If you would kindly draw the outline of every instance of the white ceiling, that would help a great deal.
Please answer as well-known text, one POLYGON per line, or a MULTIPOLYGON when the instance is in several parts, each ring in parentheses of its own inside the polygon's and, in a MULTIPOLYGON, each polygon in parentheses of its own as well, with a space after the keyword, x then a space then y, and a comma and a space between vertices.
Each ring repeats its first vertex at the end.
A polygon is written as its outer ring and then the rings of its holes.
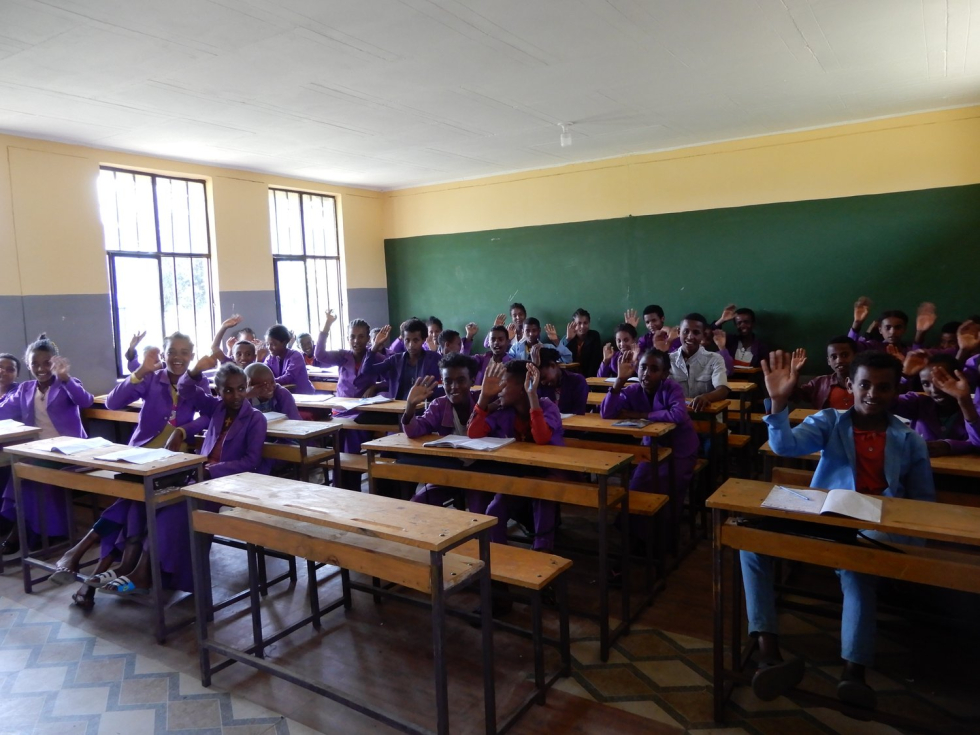
POLYGON ((343 184, 388 189, 470 178, 911 112, 980 103, 980 0, 347 0, 0 0, 0 131, 343 184), (559 147, 560 122, 572 122, 573 146, 559 147))

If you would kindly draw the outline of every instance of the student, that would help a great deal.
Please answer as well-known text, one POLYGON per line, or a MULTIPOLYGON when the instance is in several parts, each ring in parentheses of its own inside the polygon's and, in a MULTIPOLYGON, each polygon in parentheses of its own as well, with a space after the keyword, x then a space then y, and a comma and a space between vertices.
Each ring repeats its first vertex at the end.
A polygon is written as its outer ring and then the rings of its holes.
POLYGON ((589 389, 586 379, 583 375, 560 368, 560 355, 555 348, 542 346, 533 351, 532 360, 538 367, 540 375, 539 397, 548 399, 557 405, 560 413, 582 415, 586 414, 589 389))
MULTIPOLYGON (((729 393, 725 363, 721 356, 707 351, 701 344, 707 326, 706 320, 700 313, 691 313, 684 317, 680 326, 681 349, 670 353, 670 378, 680 385, 693 410, 698 411, 712 403, 726 399, 729 393)), ((657 348, 664 352, 667 345, 665 339, 659 339, 657 348)))
POLYGON ((458 331, 453 330, 443 330, 439 335, 437 352, 442 356, 453 353, 464 354, 463 341, 458 331))
MULTIPOLYGON (((539 444, 563 445, 561 416, 557 406, 548 399, 538 397, 540 373, 534 365, 522 360, 516 360, 503 365, 494 364, 488 371, 477 403, 472 412, 467 432, 470 438, 481 438, 489 436, 539 444)), ((531 501, 517 496, 497 494, 490 501, 488 493, 482 493, 477 507, 470 505, 469 511, 495 516, 499 522, 490 530, 491 542, 507 543, 507 522, 530 503, 533 511, 533 550, 551 550, 554 545, 554 535, 557 513, 557 502, 538 500, 531 501), (487 507, 481 507, 488 500, 487 507)))
MULTIPOLYGON (((473 358, 457 353, 452 353, 442 357, 439 364, 445 395, 431 400, 422 416, 417 415, 417 409, 432 397, 439 385, 437 380, 431 376, 419 378, 409 393, 405 411, 401 418, 401 428, 410 439, 431 434, 448 435, 465 435, 474 403, 471 390, 477 371, 477 363, 473 358)), ((410 499, 414 502, 443 505, 456 495, 455 489, 426 484, 410 499)), ((459 470, 460 464, 452 460, 451 466, 459 470)), ((474 492, 468 492, 467 497, 473 496, 474 492)))
POLYGON ((726 373, 729 378, 733 377, 735 370, 735 364, 733 358, 727 349, 727 334, 723 329, 706 329, 702 337, 702 345, 707 351, 719 354, 725 363, 726 373))
POLYGON ((637 351, 637 333, 635 327, 625 321, 617 327, 614 336, 616 344, 615 351, 611 343, 607 343, 603 348, 603 359, 598 371, 598 378, 616 377, 619 363, 625 354, 629 353, 635 362, 637 351))
POLYGON ((524 322, 524 337, 509 348, 508 355, 514 360, 522 360, 526 361, 530 359, 531 349, 537 344, 554 347, 559 353, 563 362, 572 362, 572 356, 568 348, 558 344, 557 333, 553 325, 547 324, 547 341, 541 340, 541 325, 537 318, 531 317, 524 322))
MULTIPOLYGON (((511 319, 511 323, 505 327, 508 331, 510 347, 514 345, 524 338, 524 329, 527 316, 527 311, 523 304, 519 302, 513 302, 509 308, 509 312, 511 319)), ((500 314, 495 319, 494 326, 505 326, 506 318, 504 314, 500 314)), ((490 333, 489 332, 484 342, 484 347, 489 348, 490 333)))
POLYGON ((385 380, 388 384, 384 394, 395 400, 405 400, 418 378, 428 375, 438 378, 440 374, 438 366, 440 355, 436 352, 423 351, 422 346, 427 330, 426 325, 417 318, 403 323, 400 328, 401 338, 407 351, 392 355, 382 361, 367 365, 363 370, 364 378, 385 380))
POLYGON ((347 332, 349 350, 326 351, 326 342, 331 327, 338 320, 332 309, 328 310, 315 347, 315 358, 321 367, 339 367, 339 375, 336 394, 339 397, 361 397, 373 381, 369 376, 364 376, 365 368, 382 360, 382 353, 390 331, 390 326, 374 329, 363 319, 354 319, 349 323, 347 332))
POLYGON ((980 451, 980 416, 977 411, 980 406, 980 389, 975 396, 971 396, 972 388, 963 371, 955 371, 955 378, 947 372, 942 365, 935 365, 932 371, 932 380, 940 389, 955 399, 963 416, 969 441, 976 448, 980 451))
MULTIPOLYGON (((631 353, 626 353, 622 359, 616 381, 610 391, 606 394, 600 407, 600 415, 605 419, 640 418, 655 422, 675 423, 675 429, 658 440, 658 445, 670 447, 675 468, 673 487, 669 486, 669 462, 659 463, 659 491, 671 497, 671 513, 675 526, 680 522, 685 495, 693 475, 700 443, 689 416, 682 387, 669 378, 670 360, 668 355, 660 350, 652 349, 643 354, 637 366, 631 353), (635 372, 640 383, 627 383, 635 372)), ((637 467, 630 480, 629 489, 651 492, 653 484, 652 463, 643 460, 637 467)), ((639 539, 647 527, 635 516, 631 521, 631 536, 639 539)), ((644 437, 643 446, 651 445, 651 437, 644 437)))
POLYGON ((21 368, 21 362, 17 357, 9 353, 0 353, 0 405, 6 402, 10 397, 14 395, 16 389, 19 384, 17 380, 19 376, 21 368))
POLYGON ((277 323, 266 332, 266 341, 270 353, 264 362, 272 369, 277 384, 286 386, 291 384, 293 394, 314 394, 315 392, 307 372, 305 360, 301 352, 289 348, 288 344, 292 338, 287 327, 277 323))
MULTIPOLYGON (((857 345, 851 337, 839 336, 831 339, 826 346, 827 362, 833 373, 815 377, 796 390, 793 397, 793 401, 805 401, 817 409, 833 408, 842 411, 853 407, 853 395, 847 388, 850 372, 850 365, 857 352, 857 345)), ((805 350, 800 355, 805 360, 805 350)))
MULTIPOLYGON (((19 383, 0 405, 0 419, 12 419, 40 429, 37 439, 48 439, 60 436, 86 438, 79 411, 92 405, 95 399, 70 372, 70 362, 60 354, 57 345, 43 333, 25 351, 25 360, 34 379, 19 383)), ((32 548, 44 531, 51 539, 68 536, 70 519, 67 504, 67 490, 27 480, 22 480, 22 498, 29 539, 17 539, 17 511, 12 477, 8 477, 0 507, 0 550, 6 556, 20 551, 20 541, 27 542, 32 548), (39 504, 43 504, 42 515, 38 516, 39 504), (45 527, 40 526, 43 517, 45 527)))
MULTIPOLYGON (((927 358, 928 362, 917 374, 924 394, 910 391, 899 396, 893 408, 893 414, 911 420, 911 427, 925 439, 929 455, 933 457, 973 453, 974 449, 969 441, 963 415, 959 409, 956 399, 940 388, 933 378, 934 369, 941 366, 946 373, 952 375, 960 372, 960 365, 952 355, 938 353, 927 358)), ((910 351, 909 356, 917 354, 910 351)))
MULTIPOLYGON (((215 375, 216 397, 200 386, 201 373, 218 365, 218 357, 209 355, 198 360, 197 364, 183 375, 178 384, 179 396, 193 405, 209 422, 200 454, 208 458, 204 466, 205 480, 246 472, 257 472, 260 467, 266 434, 266 421, 263 415, 246 400, 247 379, 243 370, 234 364, 223 364, 215 375)), ((163 588, 193 592, 193 571, 190 558, 190 531, 185 500, 157 509, 157 530, 163 588)), ((140 553, 123 555, 137 560, 132 569, 122 564, 115 570, 117 577, 98 589, 102 592, 120 596, 147 595, 151 589, 150 552, 147 538, 130 536, 126 544, 138 547, 140 553)), ((213 504, 209 509, 217 510, 213 504)))
POLYGON ((727 321, 734 321, 736 333, 727 335, 726 342, 726 349, 733 359, 736 367, 759 367, 760 361, 768 356, 769 350, 767 346, 759 340, 754 331, 756 320, 755 312, 748 308, 736 308, 734 303, 726 306, 720 318, 711 328, 720 330, 727 321))
MULTIPOLYGON (((639 338, 638 345, 639 354, 643 354, 653 348, 655 335, 664 327, 664 311, 662 307, 656 304, 652 304, 645 307, 642 316, 647 332, 639 338)), ((636 328, 638 325, 638 321, 635 310, 631 309, 624 314, 624 321, 630 323, 636 328)))
POLYGON ((270 412, 283 413, 289 420, 302 420, 294 399, 291 393, 283 387, 275 383, 274 375, 269 367, 263 363, 253 363, 243 369, 247 380, 247 398, 252 406, 264 414, 270 412))
POLYGON ((490 363, 508 363, 511 359, 508 353, 510 342, 507 328, 501 325, 495 325, 487 336, 490 343, 489 351, 477 357, 478 365, 478 372, 475 378, 475 385, 482 385, 483 377, 490 363))
POLYGON ((963 322, 957 330, 957 348, 956 356, 963 366, 963 372, 972 388, 976 388, 980 382, 980 315, 975 315, 963 322))
POLYGON ((561 341, 561 345, 569 350, 572 356, 571 361, 580 364, 580 373, 587 377, 596 377, 603 357, 601 337, 597 331, 591 329, 591 317, 589 312, 583 308, 579 308, 573 313, 572 320, 566 327, 566 335, 561 341))
MULTIPOLYGON (((232 351, 234 364, 244 369, 250 365, 257 362, 257 351, 255 345, 248 341, 242 340, 235 344, 232 351)), ((220 355, 215 355, 216 358, 220 360, 220 355)))
MULTIPOLYGON (((810 487, 849 489, 868 494, 931 501, 936 498, 925 440, 889 412, 897 395, 902 365, 892 356, 875 351, 861 353, 852 360, 848 389, 854 396, 854 407, 843 413, 829 408, 809 417, 801 425, 790 428, 787 404, 799 378, 788 354, 776 350, 762 365, 773 413, 764 417, 773 451, 780 456, 799 456, 822 452, 810 487)), ((757 697, 769 702, 801 682, 805 670, 802 659, 784 661, 779 648, 775 599, 773 558, 758 554, 741 552, 741 561, 750 633, 758 636, 760 665, 751 682, 757 697)), ((841 647, 845 665, 837 696, 848 704, 869 709, 876 707, 876 694, 865 682, 865 669, 873 664, 875 651, 876 577, 839 569, 838 573, 844 598, 841 631, 841 647)))
POLYGON ((880 339, 862 336, 860 332, 861 327, 868 315, 872 303, 869 298, 862 296, 854 304, 853 321, 848 336, 858 344, 858 352, 868 350, 885 351, 887 345, 893 345, 903 356, 909 348, 902 342, 908 326, 908 317, 905 312, 898 310, 883 311, 878 320, 878 331, 880 335, 880 339))
POLYGON ((296 341, 300 347, 300 353, 302 354, 307 366, 316 366, 314 351, 315 346, 311 335, 306 332, 302 332, 296 335, 296 341))
MULTIPOLYGON (((383 328, 380 327, 375 327, 370 330, 368 343, 373 345, 376 338, 383 328)), ((383 343, 378 349, 374 350, 376 353, 382 357, 387 357, 389 352, 387 345, 383 343)))

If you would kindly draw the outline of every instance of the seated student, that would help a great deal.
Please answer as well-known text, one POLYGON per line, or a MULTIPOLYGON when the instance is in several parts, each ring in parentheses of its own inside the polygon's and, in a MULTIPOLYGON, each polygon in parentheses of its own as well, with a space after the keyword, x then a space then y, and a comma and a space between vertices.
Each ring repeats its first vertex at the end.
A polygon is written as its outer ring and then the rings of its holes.
POLYGON ((263 414, 271 412, 281 413, 291 420, 302 420, 292 394, 282 386, 276 384, 273 373, 269 367, 263 363, 252 363, 243 369, 247 380, 247 398, 252 406, 263 414))
MULTIPOLYGON (((858 354, 852 362, 848 388, 854 395, 854 407, 843 413, 829 408, 809 417, 797 427, 790 427, 787 406, 799 377, 787 354, 776 350, 762 366, 768 391, 772 400, 771 415, 764 417, 773 451, 780 456, 801 456, 815 452, 823 452, 810 486, 817 488, 844 488, 867 494, 932 501, 936 499, 926 442, 889 411, 897 395, 902 365, 892 356, 874 351, 858 354)), ((751 682, 754 693, 766 702, 774 699, 802 681, 805 666, 801 658, 784 662, 779 648, 773 558, 758 554, 740 552, 750 633, 758 636, 760 665, 751 682)), ((845 666, 837 694, 842 701, 872 710, 876 704, 876 694, 865 682, 865 668, 874 665, 876 618, 876 577, 839 569, 838 573, 844 598, 841 628, 841 645, 845 666)))
MULTIPOLYGON (((209 422, 200 454, 209 458, 204 466, 204 478, 212 479, 240 473, 259 471, 266 434, 265 417, 246 400, 247 380, 243 370, 234 364, 223 364, 215 376, 217 398, 200 386, 201 372, 217 366, 217 356, 205 356, 181 377, 178 386, 179 396, 193 405, 209 422)), ((156 515, 163 588, 193 592, 193 572, 190 557, 190 531, 185 500, 157 509, 156 515)), ((100 592, 121 596, 148 595, 151 585, 149 543, 144 536, 130 534, 125 542, 128 547, 136 547, 139 553, 124 553, 124 559, 137 559, 132 566, 122 564, 115 569, 116 577, 99 588, 100 592)), ((172 447, 180 441, 176 432, 168 442, 172 447)), ((210 510, 216 510, 217 506, 212 504, 210 510)))
MULTIPOLYGON (((698 411, 712 403, 726 399, 729 392, 725 362, 721 356, 703 349, 702 342, 707 326, 706 320, 700 313, 691 313, 684 317, 680 326, 681 349, 670 353, 670 378, 680 385, 693 410, 698 411)), ((657 348, 665 352, 668 345, 662 334, 658 336, 657 348)))
MULTIPOLYGON (((244 369, 250 365, 257 362, 257 353, 255 345, 251 342, 243 340, 238 342, 232 348, 233 362, 241 368, 244 369)), ((215 355, 219 360, 221 358, 215 355)))
MULTIPOLYGON (((664 328, 664 311, 662 307, 652 303, 644 308, 642 316, 647 332, 640 337, 638 341, 638 350, 641 355, 653 348, 655 335, 664 328)), ((624 314, 624 321, 630 323, 636 328, 638 327, 638 321, 635 310, 631 309, 624 314)))
POLYGON ((464 350, 463 345, 463 341, 459 333, 455 330, 443 330, 439 335, 437 352, 442 356, 455 353, 460 354, 467 354, 464 350))
MULTIPOLYGON (((376 338, 383 328, 380 327, 375 327, 370 330, 368 343, 373 345, 376 338)), ((387 338, 379 349, 373 351, 382 357, 388 357, 389 349, 386 344, 387 338)))
POLYGON ((21 362, 17 357, 9 353, 0 353, 0 406, 15 394, 15 390, 19 384, 17 380, 21 369, 21 362))
POLYGON ((878 320, 878 331, 881 339, 861 335, 860 330, 868 315, 872 302, 866 297, 862 296, 854 304, 853 321, 848 336, 857 343, 859 352, 867 350, 885 351, 887 346, 891 345, 903 355, 908 351, 908 347, 902 342, 908 326, 908 317, 905 312, 898 310, 883 311, 878 320))
POLYGON ((292 386, 292 392, 296 394, 314 394, 315 390, 309 378, 304 357, 299 351, 289 348, 288 344, 292 338, 287 328, 279 323, 271 327, 266 334, 266 341, 270 353, 264 362, 272 369, 277 385, 292 386))
POLYGON ((474 380, 474 385, 482 385, 483 377, 490 363, 505 363, 510 361, 511 357, 507 354, 510 343, 507 328, 501 325, 495 325, 488 335, 490 346, 489 351, 477 357, 478 365, 478 372, 474 380))
POLYGON ((552 347, 536 346, 532 351, 532 362, 539 368, 540 376, 539 397, 548 399, 557 405, 560 413, 582 415, 586 414, 589 388, 584 376, 561 368, 559 352, 552 347))
POLYGON ((315 347, 315 356, 319 365, 325 367, 339 367, 339 374, 336 395, 340 397, 362 397, 365 390, 374 382, 370 377, 362 377, 366 367, 382 360, 382 353, 390 331, 390 326, 372 329, 368 323, 361 319, 353 319, 348 326, 348 340, 349 350, 326 351, 326 342, 331 327, 338 320, 332 309, 328 310, 315 347))
POLYGON ((396 400, 405 400, 418 378, 428 375, 438 378, 440 375, 438 366, 440 355, 436 352, 423 351, 422 346, 426 332, 426 325, 420 320, 414 319, 403 322, 400 328, 401 338, 407 351, 391 355, 382 361, 367 365, 363 369, 362 375, 368 380, 381 379, 387 382, 387 387, 384 392, 389 397, 396 400))
MULTIPOLYGON (((658 444, 672 449, 675 469, 675 485, 669 486, 669 462, 659 463, 659 491, 671 497, 671 515, 676 525, 680 520, 685 495, 694 471, 700 444, 689 415, 681 386, 668 377, 670 362, 667 353, 654 349, 643 354, 637 366, 631 353, 626 353, 622 359, 616 381, 610 391, 606 394, 600 407, 600 415, 605 419, 640 418, 655 422, 675 423, 675 429, 658 440, 658 444), (635 371, 638 375, 639 383, 626 383, 635 371)), ((653 488, 652 464, 647 460, 638 465, 630 480, 629 489, 650 492, 653 488)), ((636 532, 635 538, 640 538, 647 526, 634 517, 631 521, 631 535, 636 532)), ((651 445, 651 437, 644 437, 643 446, 651 445)))
MULTIPOLYGON (((561 416, 557 406, 546 398, 539 398, 540 373, 534 365, 521 359, 502 365, 493 365, 486 375, 477 404, 473 409, 467 431, 469 438, 481 438, 489 436, 539 444, 563 445, 561 416)), ((533 511, 533 549, 538 550, 551 550, 554 546, 554 535, 557 513, 557 502, 541 500, 531 500, 511 495, 497 494, 490 499, 488 493, 480 493, 478 506, 470 505, 469 511, 495 516, 499 522, 490 530, 491 542, 507 543, 507 522, 530 504, 533 511)))
POLYGON ((630 323, 622 323, 616 329, 615 334, 616 350, 610 342, 603 346, 603 359, 598 371, 598 378, 616 377, 619 362, 627 352, 635 360, 638 348, 636 340, 636 329, 630 323))
POLYGON ((593 377, 597 375, 602 359, 602 345, 601 338, 598 332, 590 328, 591 322, 590 313, 582 308, 578 308, 573 314, 572 321, 567 325, 566 335, 561 341, 561 345, 569 350, 572 356, 572 361, 580 364, 580 373, 587 377, 593 377))
POLYGON ((727 375, 729 378, 733 377, 735 370, 735 363, 733 358, 727 349, 727 334, 723 329, 706 329, 702 337, 702 345, 707 351, 719 354, 725 363, 727 375))
MULTIPOLYGON (((941 389, 933 380, 933 372, 940 365, 948 375, 960 372, 960 365, 952 355, 939 353, 926 358, 927 362, 918 373, 920 385, 925 394, 910 391, 900 395, 892 409, 894 414, 911 421, 911 427, 925 439, 930 456, 943 456, 973 453, 962 414, 958 408, 956 399, 941 389)), ((909 358, 918 355, 916 351, 910 351, 909 358)))
POLYGON ((524 325, 524 337, 509 348, 508 355, 514 360, 529 360, 531 348, 535 345, 540 343, 545 346, 552 346, 560 353, 563 362, 572 362, 571 352, 565 347, 558 344, 557 335, 553 326, 549 324, 546 340, 541 340, 541 325, 537 318, 532 317, 527 319, 524 325))
MULTIPOLYGON (((508 332, 509 338, 509 346, 513 346, 524 338, 524 332, 525 322, 527 318, 527 311, 523 304, 519 302, 513 302, 509 308, 509 312, 511 319, 510 325, 505 325, 506 318, 504 314, 500 314, 495 318, 494 326, 505 326, 508 332)), ((484 341, 484 348, 490 348, 490 333, 488 333, 484 341)))
POLYGON ((299 350, 303 357, 307 366, 317 366, 314 355, 315 346, 311 335, 306 332, 302 332, 296 335, 296 341, 300 348, 299 350))
POLYGON ((955 399, 963 416, 969 441, 976 448, 980 449, 980 415, 977 410, 980 406, 980 389, 978 389, 975 396, 971 396, 972 388, 963 371, 955 371, 955 378, 947 372, 942 365, 935 365, 932 371, 932 380, 940 389, 955 399))
MULTIPOLYGON (((857 351, 857 345, 851 338, 844 336, 831 338, 827 345, 827 362, 833 373, 815 377, 794 391, 793 400, 806 402, 817 409, 832 408, 842 411, 853 407, 853 395, 847 388, 850 371, 850 365, 857 351)), ((802 357, 806 358, 804 350, 802 357)))
MULTIPOLYGON (((400 335, 398 335, 387 348, 387 355, 390 356, 399 353, 405 352, 406 349, 404 344, 400 335)), ((417 316, 411 316, 407 321, 418 320, 417 316)), ((423 341, 428 340, 428 329, 427 331, 423 341)), ((427 322, 426 325, 428 327, 427 322)))
MULTIPOLYGON (((25 351, 25 360, 34 379, 19 383, 0 405, 0 420, 11 419, 41 429, 37 439, 48 439, 60 436, 86 438, 79 411, 92 405, 95 400, 78 379, 70 376, 70 362, 60 354, 57 345, 43 333, 25 351)), ((51 538, 68 537, 70 520, 67 502, 67 490, 28 480, 21 482, 23 508, 29 539, 17 539, 17 509, 12 477, 8 477, 3 493, 0 509, 0 549, 5 556, 20 551, 20 541, 26 541, 32 549, 45 530, 51 538)))
POLYGON ((759 340, 754 331, 756 320, 754 311, 746 307, 736 309, 734 304, 727 305, 719 319, 711 328, 718 329, 728 321, 734 320, 736 333, 727 335, 726 340, 726 349, 733 359, 736 366, 751 367, 759 367, 760 361, 768 356, 769 350, 767 346, 759 340))
POLYGON ((229 338, 225 341, 225 335, 228 330, 240 324, 243 318, 238 314, 234 314, 222 321, 215 333, 211 346, 211 353, 217 357, 218 361, 222 363, 230 361, 235 345, 242 341, 251 342, 250 333, 254 334, 250 328, 243 328, 238 330, 229 338))
POLYGON ((443 322, 435 316, 430 316, 425 322, 427 329, 427 334, 423 344, 423 349, 438 352, 439 337, 444 330, 443 322))

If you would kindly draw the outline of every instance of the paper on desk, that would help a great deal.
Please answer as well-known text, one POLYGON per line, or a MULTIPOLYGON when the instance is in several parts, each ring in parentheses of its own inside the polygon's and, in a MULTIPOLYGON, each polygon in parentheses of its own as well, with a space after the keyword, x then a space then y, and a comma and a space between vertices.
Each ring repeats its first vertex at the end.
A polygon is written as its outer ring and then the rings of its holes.
POLYGON ((882 503, 880 498, 862 494, 850 489, 835 489, 825 492, 815 489, 787 488, 776 484, 762 503, 762 507, 812 514, 835 514, 873 523, 881 523, 882 503))
POLYGON ((270 411, 262 413, 266 419, 267 423, 282 420, 288 418, 286 414, 280 412, 270 411))
POLYGON ((24 423, 11 419, 7 419, 3 420, 0 420, 0 431, 10 430, 20 428, 26 426, 24 423))
POLYGON ((563 421, 571 418, 577 414, 571 413, 562 413, 561 412, 560 417, 563 421))
POLYGON ((162 448, 156 449, 149 449, 141 447, 133 447, 100 455, 94 458, 103 461, 123 462, 131 464, 144 464, 175 456, 177 453, 162 448))
POLYGON ((379 395, 374 397, 360 399, 359 406, 379 404, 389 402, 393 400, 387 396, 379 395))
MULTIPOLYGON (((618 377, 605 377, 605 382, 613 384, 617 381, 618 377)), ((634 377, 627 378, 627 382, 639 383, 638 377, 634 377)))
POLYGON ((62 443, 51 447, 50 451, 66 455, 74 455, 86 451, 112 445, 110 441, 101 437, 94 437, 86 439, 79 439, 75 441, 62 443))

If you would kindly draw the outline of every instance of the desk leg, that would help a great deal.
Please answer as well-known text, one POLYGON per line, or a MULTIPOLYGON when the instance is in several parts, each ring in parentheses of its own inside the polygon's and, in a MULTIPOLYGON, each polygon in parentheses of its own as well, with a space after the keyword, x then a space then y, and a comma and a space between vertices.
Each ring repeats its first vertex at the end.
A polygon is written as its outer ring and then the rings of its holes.
POLYGON ((713 686, 714 718, 716 723, 722 723, 724 718, 724 607, 723 584, 723 560, 724 550, 721 543, 721 535, 722 513, 718 510, 712 510, 713 529, 712 546, 713 551, 712 578, 713 612, 714 617, 713 654, 713 686))
POLYGON ((368 449, 367 453, 368 485, 369 494, 376 495, 376 481, 374 477, 373 468, 376 458, 376 451, 368 449))
MULTIPOLYGON (((631 623, 631 571, 632 563, 631 526, 629 512, 629 493, 627 476, 624 471, 623 482, 624 491, 620 505, 620 509, 622 520, 622 542, 625 552, 622 559, 622 577, 621 598, 622 634, 629 634, 631 623)), ((600 482, 605 489, 600 495, 605 503, 608 493, 607 478, 603 477, 600 482)))
POLYGON ((247 561, 249 582, 249 594, 250 600, 253 641, 255 648, 255 657, 264 658, 264 651, 262 631, 260 588, 262 584, 259 575, 259 568, 257 548, 254 544, 246 544, 247 561))
POLYGON ((340 450, 341 452, 341 440, 340 442, 341 431, 335 431, 332 435, 332 446, 334 454, 333 461, 333 474, 332 485, 335 487, 340 487, 341 465, 340 450))
POLYGON ((771 481, 772 476, 772 472, 774 464, 774 460, 773 456, 769 454, 764 454, 764 479, 767 481, 771 481))
POLYGON ((195 498, 187 497, 188 521, 190 526, 191 552, 194 586, 194 599, 196 616, 195 623, 197 638, 202 686, 210 687, 211 679, 210 652, 206 646, 208 635, 208 622, 212 615, 207 602, 210 598, 209 541, 206 534, 193 531, 193 514, 200 502, 195 498))
POLYGON ((485 729, 487 734, 496 733, 496 715, 494 669, 493 660, 493 632, 490 551, 489 530, 484 530, 479 535, 480 560, 484 565, 480 581, 481 611, 481 627, 483 654, 483 669, 485 712, 485 729))
MULTIPOLYGON (((437 726, 436 732, 440 735, 449 735, 448 711, 448 685, 445 655, 445 605, 443 583, 443 556, 441 552, 430 551, 430 579, 432 610, 432 632, 433 644, 437 726)), ((484 613, 490 609, 485 606, 484 613)))
POLYGON ((32 588, 31 567, 27 560, 29 553, 28 537, 26 525, 26 518, 23 508, 23 499, 22 482, 16 471, 16 463, 11 468, 13 481, 18 533, 21 552, 21 562, 25 594, 31 594, 32 588))
POLYGON ((149 544, 152 592, 154 600, 156 639, 159 644, 164 644, 166 637, 165 604, 163 590, 160 561, 160 555, 156 511, 156 505, 154 497, 154 477, 149 476, 144 478, 144 499, 146 512, 148 540, 149 544))
POLYGON ((308 448, 309 438, 298 439, 300 459, 300 480, 306 483, 309 479, 309 469, 307 464, 308 448))
MULTIPOLYGON (((598 518, 599 594, 600 658, 603 662, 608 661, 610 644, 609 617, 609 584, 608 536, 607 477, 600 475, 598 479, 598 518)), ((628 547, 622 554, 624 566, 629 555, 628 547)), ((625 579, 626 573, 625 567, 622 574, 625 579)))

